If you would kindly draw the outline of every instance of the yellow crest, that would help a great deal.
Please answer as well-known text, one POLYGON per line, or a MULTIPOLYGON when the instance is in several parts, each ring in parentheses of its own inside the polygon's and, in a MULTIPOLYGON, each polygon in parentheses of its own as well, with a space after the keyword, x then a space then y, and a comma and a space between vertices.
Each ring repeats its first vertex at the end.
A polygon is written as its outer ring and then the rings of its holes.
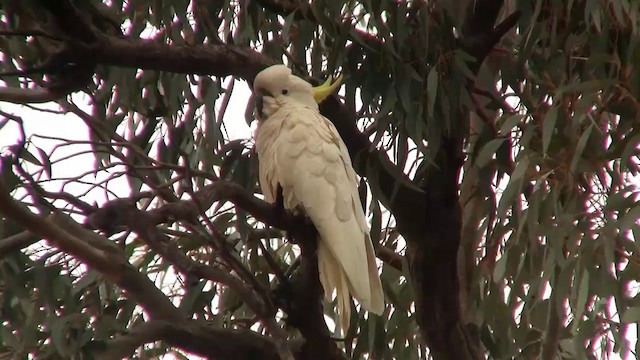
POLYGON ((341 83, 343 76, 339 75, 332 84, 332 75, 321 85, 313 88, 313 96, 315 101, 319 104, 325 100, 329 96, 338 90, 341 85, 341 83))

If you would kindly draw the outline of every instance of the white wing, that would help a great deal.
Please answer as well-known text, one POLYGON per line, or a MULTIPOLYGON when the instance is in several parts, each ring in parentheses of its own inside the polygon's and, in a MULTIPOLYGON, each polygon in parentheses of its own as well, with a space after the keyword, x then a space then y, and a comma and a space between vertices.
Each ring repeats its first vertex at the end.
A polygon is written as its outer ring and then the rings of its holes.
MULTIPOLYGON (((291 209, 301 204, 318 230, 320 237, 318 254, 321 281, 328 297, 336 287, 339 295, 348 289, 365 309, 381 315, 384 307, 384 300, 373 249, 365 216, 361 206, 357 186, 357 179, 346 147, 332 123, 313 109, 301 106, 289 105, 284 107, 260 125, 256 135, 256 144, 260 159, 260 182, 267 201, 274 202, 278 183, 283 187, 285 207, 291 209)), ((344 297, 338 296, 339 307, 349 312, 348 303, 344 304, 344 297)))

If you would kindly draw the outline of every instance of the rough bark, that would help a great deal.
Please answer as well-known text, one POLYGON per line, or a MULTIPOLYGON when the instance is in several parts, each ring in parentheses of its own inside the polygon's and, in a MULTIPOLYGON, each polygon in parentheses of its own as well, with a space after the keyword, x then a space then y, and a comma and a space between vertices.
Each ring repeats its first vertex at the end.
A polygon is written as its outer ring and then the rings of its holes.
MULTIPOLYGON (((422 223, 421 236, 415 237, 405 235, 408 245, 407 255, 416 296, 417 321, 425 340, 435 359, 484 359, 477 328, 463 318, 460 303, 460 289, 457 260, 460 243, 462 224, 458 181, 460 170, 464 162, 463 145, 468 132, 469 109, 458 111, 454 118, 457 122, 450 134, 444 134, 441 138, 441 146, 431 167, 426 171, 423 202, 424 208, 422 223)), ((467 9, 466 18, 462 27, 462 37, 459 46, 476 59, 467 65, 473 73, 477 73, 483 61, 505 33, 514 26, 519 14, 511 14, 504 22, 493 28, 504 1, 490 0, 470 1, 467 9)), ((473 84, 473 80, 469 79, 469 89, 473 84)))

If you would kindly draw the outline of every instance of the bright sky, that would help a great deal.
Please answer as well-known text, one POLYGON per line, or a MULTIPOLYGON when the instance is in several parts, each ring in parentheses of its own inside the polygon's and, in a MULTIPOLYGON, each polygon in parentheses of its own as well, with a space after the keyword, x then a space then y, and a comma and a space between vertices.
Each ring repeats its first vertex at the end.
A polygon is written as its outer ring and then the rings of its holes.
MULTIPOLYGON (((0 102, 0 110, 21 117, 27 137, 33 136, 33 143, 49 154, 53 151, 51 158, 52 162, 82 151, 90 151, 91 147, 87 144, 76 144, 64 147, 55 147, 64 142, 47 138, 54 138, 81 141, 89 141, 89 130, 82 120, 73 114, 56 114, 35 110, 31 107, 2 102, 0 102)), ((251 93, 246 82, 236 80, 233 93, 230 99, 224 123, 230 140, 239 139, 251 139, 253 131, 246 123, 244 119, 244 113, 247 101, 251 93)), ((94 168, 94 156, 88 152, 63 161, 53 167, 53 177, 70 176, 84 173, 94 168)), ((0 151, 4 152, 8 146, 18 143, 21 137, 18 125, 13 121, 9 121, 0 131, 0 151)), ((91 112, 88 98, 82 94, 75 94, 72 98, 75 104, 87 113, 91 112)), ((89 194, 91 195, 83 200, 90 202, 97 201, 101 204, 105 199, 104 194, 96 189, 89 194)), ((121 182, 124 187, 114 186, 110 189, 120 196, 129 196, 126 182, 121 182)), ((37 104, 32 106, 51 111, 60 111, 59 105, 53 103, 37 104)), ((39 157, 38 152, 31 148, 32 155, 39 157)))

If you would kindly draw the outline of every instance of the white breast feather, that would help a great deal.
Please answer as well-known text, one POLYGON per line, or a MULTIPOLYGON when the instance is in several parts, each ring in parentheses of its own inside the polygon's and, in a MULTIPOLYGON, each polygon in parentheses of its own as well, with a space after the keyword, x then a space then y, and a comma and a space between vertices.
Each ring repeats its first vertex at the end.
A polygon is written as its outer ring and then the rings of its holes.
POLYGON ((316 226, 324 249, 319 249, 319 257, 322 251, 329 251, 338 263, 326 262, 320 265, 320 274, 326 293, 334 290, 327 288, 327 282, 343 291, 348 287, 357 301, 370 311, 380 314, 383 310, 384 302, 375 260, 375 255, 369 236, 367 223, 361 206, 357 188, 358 182, 346 147, 332 123, 314 110, 303 106, 285 105, 261 124, 256 133, 256 146, 260 159, 260 184, 267 202, 274 202, 278 184, 282 185, 286 209, 292 209, 301 205, 316 226), (328 280, 330 267, 341 266, 348 280, 348 285, 338 279, 328 280))

